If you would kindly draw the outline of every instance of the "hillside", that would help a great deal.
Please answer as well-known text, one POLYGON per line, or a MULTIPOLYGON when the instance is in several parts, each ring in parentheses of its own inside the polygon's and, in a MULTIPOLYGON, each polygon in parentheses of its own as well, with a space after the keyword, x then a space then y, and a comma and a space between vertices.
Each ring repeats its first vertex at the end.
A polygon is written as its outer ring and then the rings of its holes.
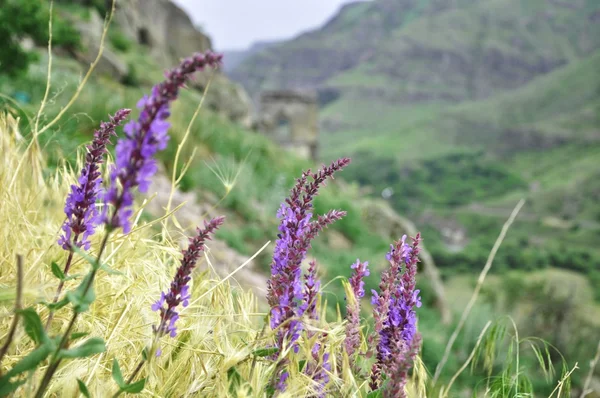
POLYGON ((235 50, 226 50, 222 51, 224 56, 223 69, 225 73, 229 73, 236 69, 240 64, 248 58, 259 52, 268 48, 276 44, 276 42, 263 41, 252 44, 249 49, 235 50))
POLYGON ((485 245, 521 196, 529 200, 513 233, 512 242, 531 251, 534 258, 519 257, 500 266, 534 268, 539 263, 589 270, 597 280, 600 275, 600 252, 597 247, 600 231, 598 168, 600 142, 600 3, 592 0, 558 1, 483 0, 441 1, 426 0, 376 1, 347 4, 325 26, 251 56, 229 74, 251 92, 282 87, 311 87, 319 90, 322 108, 321 156, 326 157, 354 153, 357 160, 349 170, 349 178, 374 188, 376 196, 385 190, 389 203, 431 230, 439 245, 434 255, 441 264, 465 263, 482 264, 485 245), (579 260, 560 260, 551 252, 566 246, 585 252, 586 264, 575 265, 579 260))
MULTIPOLYGON (((177 166, 179 170, 187 168, 178 185, 170 209, 182 204, 180 220, 173 233, 193 229, 208 215, 227 214, 229 223, 218 232, 213 259, 225 275, 231 267, 252 255, 268 241, 276 237, 278 208, 302 170, 319 166, 295 156, 280 157, 282 149, 265 137, 247 129, 251 106, 244 91, 219 71, 215 74, 201 73, 182 94, 182 100, 175 105, 170 144, 161 157, 161 170, 153 186, 156 196, 144 215, 145 219, 162 216, 169 202, 173 164, 177 148, 199 103, 203 105, 198 118, 192 126, 177 166), (204 99, 203 92, 210 81, 211 85, 204 99)), ((126 3, 116 12, 96 68, 67 113, 57 120, 56 126, 39 138, 49 167, 48 173, 66 167, 74 167, 78 154, 89 141, 94 130, 107 115, 122 107, 132 107, 161 77, 164 69, 176 64, 185 51, 205 51, 211 48, 211 39, 194 28, 188 16, 174 4, 165 0, 152 0, 155 7, 150 10, 126 3), (177 45, 169 44, 165 37, 175 38, 177 45)), ((324 233, 320 241, 315 242, 313 256, 320 262, 322 277, 329 278, 350 273, 350 266, 358 256, 372 259, 373 266, 383 266, 385 259, 382 255, 389 243, 405 232, 417 233, 410 222, 397 216, 388 206, 381 209, 368 200, 363 200, 356 187, 345 183, 342 178, 326 190, 316 202, 318 213, 324 213, 335 207, 347 211, 349 216, 324 233), (396 218, 374 225, 370 220, 387 211, 396 218), (375 208, 367 218, 363 209, 375 208)), ((51 80, 52 101, 46 104, 41 121, 47 122, 58 116, 74 94, 89 65, 86 61, 95 57, 102 34, 102 18, 98 8, 62 1, 56 4, 56 18, 71 23, 81 35, 83 45, 70 54, 60 50, 53 54, 51 80)), ((0 100, 0 108, 20 117, 24 131, 30 133, 30 124, 44 96, 48 70, 48 57, 42 45, 32 50, 38 59, 26 73, 15 78, 0 76, 0 91, 7 96, 0 100)), ((260 291, 260 297, 264 299, 264 286, 273 248, 268 248, 237 276, 242 286, 260 291)), ((433 261, 425 262, 425 276, 431 283, 431 298, 441 311, 445 322, 449 319, 442 286, 433 261)), ((332 290, 341 294, 342 286, 336 285, 332 290)), ((372 278, 368 283, 374 287, 377 279, 372 278)))
POLYGON ((378 0, 371 2, 357 2, 344 6, 339 13, 320 29, 267 49, 249 58, 230 74, 234 79, 241 82, 251 92, 277 87, 314 87, 344 95, 354 95, 404 104, 431 101, 455 102, 461 100, 486 98, 499 92, 516 88, 575 59, 588 55, 600 46, 600 30, 597 3, 593 0, 558 1, 478 0, 449 1, 445 0, 378 0))

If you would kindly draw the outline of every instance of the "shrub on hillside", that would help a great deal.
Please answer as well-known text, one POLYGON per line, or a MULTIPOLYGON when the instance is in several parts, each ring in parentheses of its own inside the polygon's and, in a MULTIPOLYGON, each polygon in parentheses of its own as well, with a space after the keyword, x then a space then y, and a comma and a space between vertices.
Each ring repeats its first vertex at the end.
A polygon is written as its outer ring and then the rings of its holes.
MULTIPOLYGON (((13 76, 26 72, 30 62, 36 58, 35 53, 23 49, 20 41, 26 38, 32 39, 36 45, 46 45, 48 40, 48 20, 49 10, 46 2, 31 0, 4 0, 0 9, 0 35, 3 43, 0 47, 0 74, 5 74, 13 76)), ((58 47, 63 47, 69 49, 75 49, 79 44, 79 37, 73 26, 62 19, 54 17, 53 44, 58 47)))

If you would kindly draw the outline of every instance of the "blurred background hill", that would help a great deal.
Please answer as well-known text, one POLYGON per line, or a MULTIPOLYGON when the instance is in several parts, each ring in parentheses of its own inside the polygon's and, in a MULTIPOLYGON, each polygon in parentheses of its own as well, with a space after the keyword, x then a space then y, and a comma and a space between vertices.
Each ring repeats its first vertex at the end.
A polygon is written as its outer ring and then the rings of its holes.
MULTIPOLYGON (((348 155, 354 161, 335 183, 327 187, 317 202, 317 212, 339 207, 350 214, 315 242, 312 254, 319 262, 329 304, 343 303, 341 284, 333 278, 350 275, 350 265, 358 257, 374 265, 368 288, 375 287, 390 240, 421 230, 428 255, 419 283, 426 303, 420 311, 420 327, 425 337, 423 360, 433 372, 457 317, 467 301, 501 226, 521 197, 528 200, 498 254, 485 291, 448 364, 447 378, 465 361, 484 322, 510 314, 524 335, 536 335, 555 345, 572 365, 577 362, 583 370, 574 375, 574 389, 579 388, 600 336, 600 2, 593 0, 377 0, 345 4, 321 26, 288 39, 260 39, 246 49, 215 48, 225 54, 223 71, 198 74, 174 109, 172 139, 153 189, 157 195, 145 219, 163 214, 167 205, 174 155, 204 90, 208 87, 200 117, 192 126, 179 166, 194 155, 171 208, 185 201, 175 233, 192 227, 208 215, 226 213, 229 218, 211 252, 223 274, 234 268, 277 235, 275 212, 301 170, 348 155)), ((193 52, 211 49, 216 38, 189 15, 203 14, 201 1, 119 0, 95 72, 70 111, 40 138, 48 160, 48 174, 58 167, 71 166, 101 120, 120 107, 130 107, 162 77, 162 72, 193 52)), ((26 132, 43 96, 46 85, 49 1, 4 0, 0 12, 0 32, 7 39, 0 52, 0 106, 19 117, 26 132)), ((52 87, 43 120, 52 120, 67 102, 100 49, 104 17, 110 10, 110 0, 62 0, 54 2, 52 87)), ((272 249, 269 245, 238 278, 239 283, 263 295, 272 249)), ((483 373, 461 375, 458 386, 468 394, 483 373)), ((543 397, 550 385, 541 374, 535 386, 543 397)), ((277 16, 266 15, 255 23, 264 25, 277 16)))

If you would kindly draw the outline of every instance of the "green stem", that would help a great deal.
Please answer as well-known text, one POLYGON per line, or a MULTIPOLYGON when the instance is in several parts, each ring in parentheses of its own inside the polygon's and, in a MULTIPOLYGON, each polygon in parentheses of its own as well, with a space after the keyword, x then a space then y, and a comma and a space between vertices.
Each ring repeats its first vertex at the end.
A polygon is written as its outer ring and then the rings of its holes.
MULTIPOLYGON (((72 263, 74 253, 71 249, 63 271, 63 275, 67 276, 69 270, 72 263)), ((61 280, 58 286, 57 291, 53 300, 53 304, 57 302, 64 286, 65 281, 61 280)), ((53 318, 54 310, 50 310, 45 326, 45 330, 47 330, 53 318)), ((77 235, 75 238, 75 243, 77 240, 77 235)))
MULTIPOLYGON (((152 344, 146 354, 146 359, 142 358, 138 364, 133 372, 127 380, 126 383, 128 385, 132 383, 134 379, 141 370, 146 362, 148 362, 153 356, 156 351, 157 346, 159 338, 159 334, 155 334, 152 344)), ((116 398, 123 392, 120 390, 114 394, 111 398, 116 398)), ((162 330, 161 326, 165 323, 162 320, 158 330, 162 330)))
MULTIPOLYGON (((71 331, 73 328, 78 317, 79 313, 74 310, 73 315, 65 333, 62 338, 60 343, 57 348, 52 357, 50 366, 47 368, 39 387, 35 395, 35 398, 42 398, 44 393, 48 386, 61 361, 57 357, 61 349, 65 347, 68 341, 71 331)), ((110 230, 108 230, 105 235, 101 244, 99 252, 90 277, 83 291, 83 296, 85 297, 92 285, 99 268, 101 257, 104 251, 110 234, 110 230)))
MULTIPOLYGON (((23 259, 21 255, 17 255, 17 284, 16 289, 15 314, 5 343, 0 350, 0 365, 14 337, 18 323, 19 316, 19 312, 22 306, 22 296, 23 274, 23 259)), ((0 367, 0 376, 2 375, 2 371, 0 367)))

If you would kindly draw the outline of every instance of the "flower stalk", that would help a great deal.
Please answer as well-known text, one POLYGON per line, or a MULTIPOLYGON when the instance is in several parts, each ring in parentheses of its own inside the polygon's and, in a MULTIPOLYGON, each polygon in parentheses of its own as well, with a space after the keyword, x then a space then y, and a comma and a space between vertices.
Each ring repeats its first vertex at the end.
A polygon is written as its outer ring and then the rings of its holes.
MULTIPOLYGON (((129 122, 124 129, 126 138, 119 140, 116 147, 116 160, 110 174, 110 185, 104 197, 105 205, 101 220, 107 228, 94 265, 86 284, 82 290, 84 297, 89 292, 101 263, 101 259, 111 232, 120 227, 126 235, 131 231, 131 222, 134 187, 143 193, 148 190, 152 177, 158 169, 154 157, 157 152, 166 148, 168 140, 168 130, 170 125, 166 120, 170 115, 169 106, 177 97, 180 89, 192 74, 209 66, 217 68, 223 56, 209 52, 205 54, 198 53, 183 60, 179 66, 166 72, 164 81, 153 87, 151 96, 144 96, 137 105, 141 110, 138 120, 129 122), (108 211, 108 205, 112 206, 112 215, 108 211)), ((54 354, 35 395, 36 398, 42 397, 61 361, 58 357, 58 352, 66 346, 72 329, 80 313, 74 308, 71 320, 54 354)))
MULTIPOLYGON (((342 158, 312 174, 310 170, 303 173, 292 189, 290 195, 282 204, 277 214, 280 221, 278 238, 276 242, 271 268, 271 276, 268 282, 267 300, 271 308, 270 327, 277 331, 276 344, 280 351, 287 344, 294 344, 299 337, 303 327, 300 319, 309 308, 309 316, 316 316, 315 302, 318 283, 315 279, 316 273, 316 264, 311 265, 303 287, 301 265, 313 240, 324 228, 343 217, 346 213, 342 211, 333 210, 313 221, 313 201, 322 185, 338 171, 342 169, 350 163, 350 159, 342 158)), ((286 358, 279 358, 273 382, 279 391, 284 391, 289 372, 285 371, 286 358)), ((294 350, 297 351, 298 347, 294 345, 294 350)))
POLYGON ((420 344, 420 338, 416 329, 416 314, 414 308, 421 306, 419 291, 415 289, 420 237, 418 233, 410 246, 406 241, 406 236, 392 245, 390 251, 386 257, 391 266, 384 272, 380 286, 380 293, 373 291, 372 301, 375 321, 375 335, 371 337, 372 342, 377 341, 376 350, 376 361, 372 368, 369 385, 372 391, 380 389, 382 376, 384 373, 389 381, 383 392, 385 397, 407 397, 404 388, 407 379, 407 375, 420 344))

